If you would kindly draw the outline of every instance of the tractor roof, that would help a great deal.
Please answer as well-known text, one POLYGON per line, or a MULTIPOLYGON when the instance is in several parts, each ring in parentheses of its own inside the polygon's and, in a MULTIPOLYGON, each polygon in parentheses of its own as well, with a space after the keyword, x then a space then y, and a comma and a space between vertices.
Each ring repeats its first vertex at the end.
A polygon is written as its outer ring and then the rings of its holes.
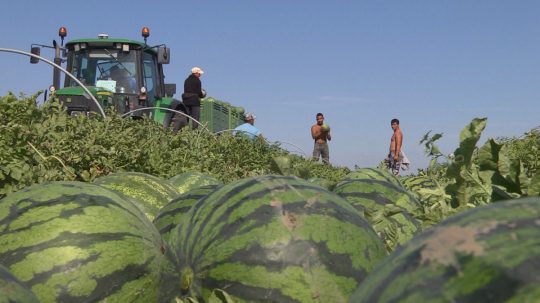
POLYGON ((127 44, 131 45, 131 47, 143 49, 146 48, 150 49, 152 48, 143 42, 129 39, 119 38, 83 38, 79 39, 72 40, 66 43, 66 47, 71 50, 76 44, 85 43, 87 47, 115 47, 115 44, 119 43, 123 44, 127 44))

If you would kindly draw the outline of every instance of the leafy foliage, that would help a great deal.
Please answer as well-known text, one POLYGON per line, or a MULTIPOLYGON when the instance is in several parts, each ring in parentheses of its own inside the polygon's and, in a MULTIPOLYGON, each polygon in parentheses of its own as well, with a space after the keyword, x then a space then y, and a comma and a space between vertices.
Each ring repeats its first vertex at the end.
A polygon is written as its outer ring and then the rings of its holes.
POLYGON ((446 156, 441 153, 435 143, 443 134, 425 134, 419 144, 424 144, 426 154, 431 158, 429 168, 420 170, 416 176, 402 177, 402 182, 406 188, 415 194, 425 207, 425 217, 421 218, 424 227, 430 226, 455 213, 477 206, 501 200, 533 195, 538 195, 540 190, 540 175, 537 170, 540 163, 540 134, 538 129, 532 131, 519 138, 488 139, 486 143, 478 149, 477 145, 480 135, 486 126, 487 118, 478 118, 472 120, 462 131, 460 135, 460 144, 453 154, 446 156))
POLYGON ((469 204, 475 205, 484 204, 490 201, 491 193, 491 172, 481 173, 478 168, 476 160, 476 145, 487 122, 487 118, 475 118, 472 122, 463 129, 460 135, 460 145, 454 152, 455 159, 449 166, 447 172, 447 176, 455 181, 447 186, 447 192, 453 197, 452 202, 454 207, 465 207, 469 204))
MULTIPOLYGON (((89 118, 81 116, 75 117, 68 116, 62 106, 56 100, 52 100, 39 107, 35 101, 38 95, 18 98, 12 94, 0 98, 0 197, 29 185, 46 181, 68 180, 91 181, 98 177, 119 171, 135 171, 165 178, 189 171, 196 171, 209 174, 226 183, 245 177, 273 173, 270 163, 275 156, 286 156, 288 152, 276 145, 269 144, 262 140, 251 140, 226 134, 217 136, 204 130, 184 129, 177 134, 163 130, 161 126, 149 119, 136 120, 123 118, 111 111, 107 112, 107 119, 99 117, 89 118)), ((346 173, 347 169, 325 165, 319 165, 298 156, 291 156, 295 174, 322 177, 336 181, 346 173)))

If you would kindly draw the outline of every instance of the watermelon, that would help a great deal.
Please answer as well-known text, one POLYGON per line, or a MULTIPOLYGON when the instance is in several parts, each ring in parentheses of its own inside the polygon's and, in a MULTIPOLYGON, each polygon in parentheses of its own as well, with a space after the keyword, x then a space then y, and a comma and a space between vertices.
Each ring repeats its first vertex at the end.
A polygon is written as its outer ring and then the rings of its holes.
POLYGON ((429 176, 425 175, 417 175, 415 176, 411 176, 401 177, 400 179, 403 186, 405 188, 421 201, 423 205, 430 206, 442 202, 446 200, 450 201, 451 197, 446 194, 444 186, 443 186, 433 178, 429 176))
POLYGON ((330 130, 330 126, 328 124, 324 124, 321 126, 321 130, 324 132, 329 132, 330 130))
POLYGON ((173 186, 179 194, 183 194, 191 189, 207 185, 220 185, 224 184, 212 176, 204 173, 196 172, 185 172, 172 177, 168 180, 173 186))
POLYGON ((349 203, 333 193, 299 178, 288 176, 258 176, 235 181, 216 190, 204 198, 197 201, 171 234, 171 242, 179 264, 178 269, 182 276, 181 288, 184 294, 206 299, 213 289, 223 289, 237 302, 345 302, 375 264, 385 256, 384 247, 369 224, 349 203))
POLYGON ((387 181, 372 179, 344 179, 344 181, 339 182, 334 189, 334 192, 338 194, 354 204, 360 204, 367 208, 377 209, 389 204, 392 204, 403 208, 412 213, 422 212, 422 208, 420 202, 408 191, 387 181))
POLYGON ((38 303, 39 301, 35 295, 35 294, 14 276, 4 267, 0 265, 0 302, 5 303, 38 303))
POLYGON ((329 180, 325 178, 319 177, 313 177, 308 179, 308 182, 318 185, 326 189, 331 191, 335 188, 336 184, 336 182, 329 180))
POLYGON ((150 220, 153 220, 161 208, 179 194, 172 185, 167 180, 148 174, 136 172, 120 172, 97 178, 93 183, 114 191, 130 199, 139 206, 150 220))
POLYGON ((421 223, 411 214, 421 214, 421 208, 419 202, 409 193, 403 189, 385 181, 373 179, 352 179, 354 180, 343 181, 338 184, 333 191, 344 198, 356 208, 364 213, 366 218, 373 227, 385 245, 387 252, 391 252, 401 245, 409 241, 417 233, 421 230, 421 223))
POLYGON ((167 287, 166 278, 172 274, 172 264, 164 255, 164 246, 159 233, 138 207, 114 192, 94 184, 73 181, 47 183, 32 186, 9 195, 0 201, 0 263, 7 267, 15 276, 32 290, 42 302, 92 302, 96 301, 119 302, 155 302, 160 299, 160 286, 167 287))
POLYGON ((350 303, 363 302, 464 302, 538 302, 540 295, 540 197, 534 197, 500 202, 478 207, 450 217, 422 233, 383 260, 369 275, 350 299, 350 303))
POLYGON ((344 177, 342 181, 347 181, 361 179, 369 179, 385 181, 389 182, 399 187, 402 187, 400 180, 395 176, 387 171, 376 168, 359 168, 351 172, 344 177))
POLYGON ((169 240, 171 230, 178 225, 182 217, 191 207, 196 201, 206 196, 220 186, 216 184, 202 186, 191 190, 190 190, 185 193, 180 195, 172 200, 159 211, 153 222, 156 227, 159 231, 163 238, 167 241, 169 240))

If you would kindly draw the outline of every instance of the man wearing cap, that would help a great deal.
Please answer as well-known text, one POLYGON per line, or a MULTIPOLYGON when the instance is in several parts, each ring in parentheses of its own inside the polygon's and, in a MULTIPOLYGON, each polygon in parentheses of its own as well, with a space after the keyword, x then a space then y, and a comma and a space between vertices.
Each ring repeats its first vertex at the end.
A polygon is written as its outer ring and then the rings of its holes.
MULTIPOLYGON (((191 70, 191 74, 187 77, 184 83, 184 92, 182 95, 182 99, 184 104, 186 108, 187 114, 197 121, 201 120, 200 119, 200 109, 201 103, 200 98, 204 98, 206 96, 206 92, 202 89, 202 85, 200 79, 201 75, 205 73, 201 68, 197 67, 193 67, 191 70)), ((198 123, 192 122, 193 129, 198 128, 198 123)))
POLYGON ((253 139, 257 137, 262 137, 262 133, 261 132, 258 128, 254 126, 254 123, 256 116, 250 113, 247 113, 244 115, 245 123, 235 128, 233 134, 237 134, 244 135, 251 139, 253 139))

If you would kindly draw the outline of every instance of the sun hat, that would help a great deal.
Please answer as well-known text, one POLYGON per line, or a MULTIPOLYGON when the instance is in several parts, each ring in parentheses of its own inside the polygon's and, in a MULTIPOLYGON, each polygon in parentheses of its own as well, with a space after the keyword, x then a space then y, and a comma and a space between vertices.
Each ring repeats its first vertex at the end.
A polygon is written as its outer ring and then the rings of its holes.
POLYGON ((193 67, 191 70, 192 74, 198 73, 200 74, 204 74, 204 72, 201 68, 197 67, 193 67))
POLYGON ((246 113, 244 116, 244 118, 246 121, 251 120, 256 118, 256 116, 251 113, 246 113))

